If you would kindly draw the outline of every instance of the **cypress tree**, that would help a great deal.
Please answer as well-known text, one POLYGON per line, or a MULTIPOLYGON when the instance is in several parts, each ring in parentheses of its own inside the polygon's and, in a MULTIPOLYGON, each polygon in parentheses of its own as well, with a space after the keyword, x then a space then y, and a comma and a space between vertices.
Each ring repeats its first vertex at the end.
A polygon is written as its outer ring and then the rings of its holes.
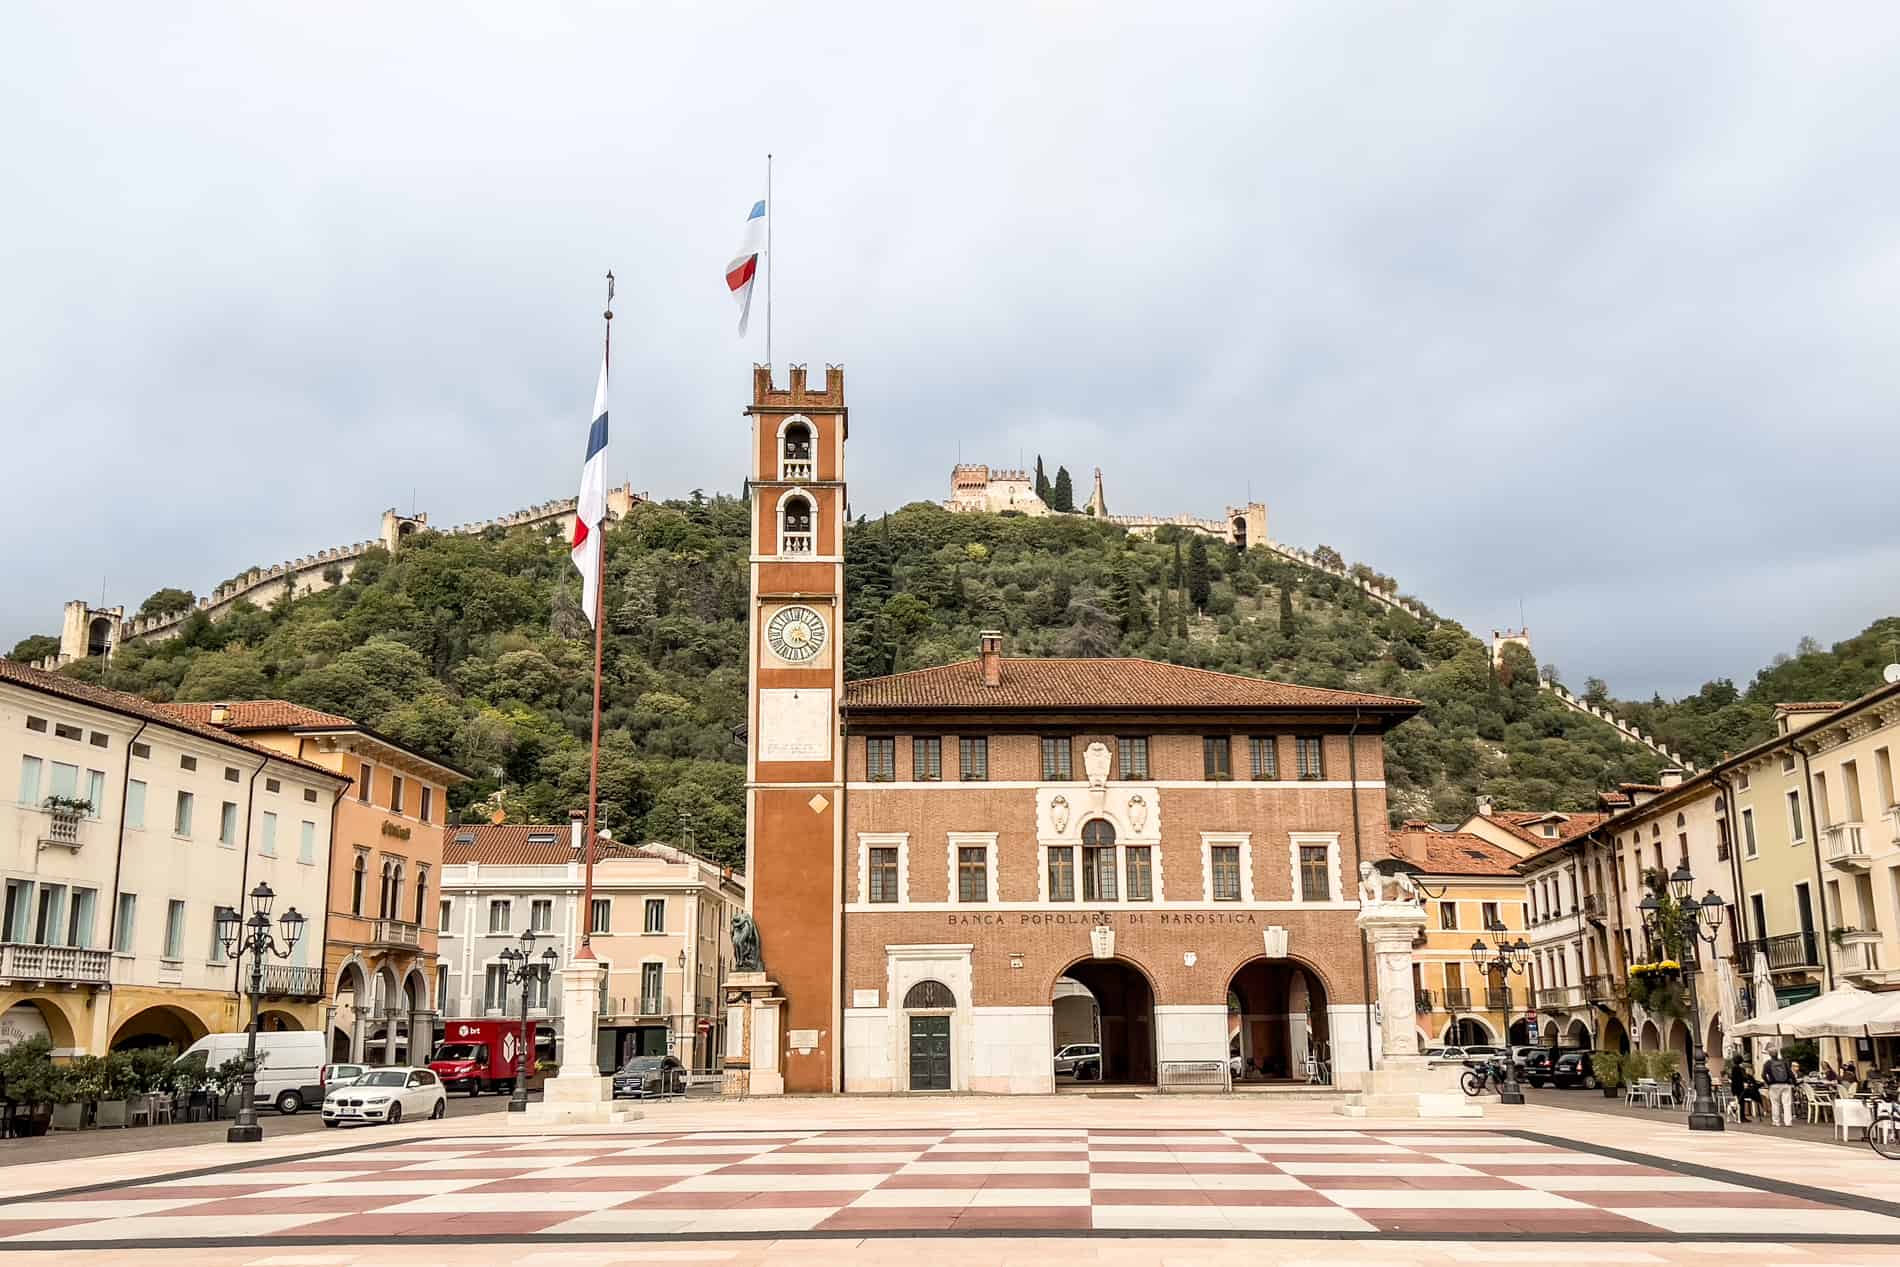
POLYGON ((1189 600, 1197 610, 1205 610, 1211 594, 1209 563, 1205 536, 1197 534, 1190 543, 1187 562, 1187 588, 1189 600))
POLYGON ((1282 636, 1291 637, 1294 631, 1295 618, 1291 594, 1291 586, 1283 577, 1279 587, 1279 631, 1282 636))
POLYGON ((1049 501, 1051 509, 1061 512, 1074 512, 1074 506, 1072 481, 1066 466, 1059 466, 1049 501))
POLYGON ((1042 458, 1039 454, 1036 460, 1035 469, 1035 494, 1047 504, 1051 496, 1051 485, 1046 475, 1042 458))

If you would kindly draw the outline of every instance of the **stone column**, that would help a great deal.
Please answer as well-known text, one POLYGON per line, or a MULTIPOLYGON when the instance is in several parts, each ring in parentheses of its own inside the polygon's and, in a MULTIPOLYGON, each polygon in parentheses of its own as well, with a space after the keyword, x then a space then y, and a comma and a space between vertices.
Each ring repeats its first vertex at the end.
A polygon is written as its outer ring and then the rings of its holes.
POLYGON ((367 1047, 367 1019, 364 1009, 358 1004, 353 1003, 351 1011, 350 1044, 350 1063, 366 1063, 367 1047))
POLYGON ((1376 989, 1380 1015, 1380 1049, 1371 1072, 1363 1076, 1363 1090, 1350 1095, 1338 1111, 1348 1116, 1424 1118, 1482 1116, 1482 1106, 1464 1095, 1458 1084, 1461 1066, 1432 1065, 1418 1053, 1412 978, 1412 946, 1426 924, 1425 912, 1417 901, 1363 901, 1357 924, 1369 942, 1375 966, 1376 989))
POLYGON ((598 960, 591 958, 573 960, 560 970, 562 1004, 561 1027, 563 1054, 558 1074, 545 1082, 542 1102, 530 1104, 523 1118, 536 1127, 559 1123, 619 1124, 642 1116, 639 1111, 615 1105, 611 1079, 598 1073, 597 1037, 600 981, 605 968, 598 960))

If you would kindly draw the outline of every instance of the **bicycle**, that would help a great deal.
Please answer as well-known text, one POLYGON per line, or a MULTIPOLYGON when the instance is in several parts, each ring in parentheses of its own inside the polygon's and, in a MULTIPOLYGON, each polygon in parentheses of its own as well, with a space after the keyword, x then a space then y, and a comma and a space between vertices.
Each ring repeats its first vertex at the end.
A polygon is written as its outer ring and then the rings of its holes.
POLYGON ((1892 1078, 1885 1083, 1882 1099, 1872 1102, 1872 1119, 1867 1130, 1867 1139, 1871 1148, 1883 1158, 1900 1161, 1900 1088, 1892 1078))
POLYGON ((1504 1080, 1499 1065, 1495 1062, 1488 1062, 1477 1068, 1466 1068, 1460 1078, 1461 1088, 1467 1096, 1478 1096, 1483 1094, 1494 1085, 1501 1091, 1504 1080))

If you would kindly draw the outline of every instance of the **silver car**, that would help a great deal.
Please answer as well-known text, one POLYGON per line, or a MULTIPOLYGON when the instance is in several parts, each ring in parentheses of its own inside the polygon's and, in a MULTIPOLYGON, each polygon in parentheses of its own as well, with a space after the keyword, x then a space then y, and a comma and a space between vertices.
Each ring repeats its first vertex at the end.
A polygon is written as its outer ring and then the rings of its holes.
POLYGON ((1078 1064, 1085 1060, 1099 1062, 1101 1051, 1100 1045, 1093 1043, 1067 1044, 1056 1052, 1054 1058, 1054 1072, 1057 1076, 1074 1075, 1078 1064))

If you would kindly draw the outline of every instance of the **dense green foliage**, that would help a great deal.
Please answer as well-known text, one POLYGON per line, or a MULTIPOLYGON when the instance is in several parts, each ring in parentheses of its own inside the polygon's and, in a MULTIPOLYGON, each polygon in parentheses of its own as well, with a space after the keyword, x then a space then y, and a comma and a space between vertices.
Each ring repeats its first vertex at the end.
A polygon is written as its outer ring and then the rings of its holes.
MULTIPOLYGON (((1648 702, 1608 702, 1611 708, 1698 764, 1706 765, 1772 737, 1775 704, 1799 701, 1850 701, 1882 685, 1882 667, 1900 659, 1900 616, 1876 620, 1864 631, 1825 650, 1811 639, 1803 639, 1793 655, 1779 655, 1742 691, 1729 678, 1708 682, 1696 693, 1670 703, 1657 696, 1648 702)), ((1591 678, 1582 691, 1586 698, 1605 700, 1609 692, 1603 683, 1591 678)))
MULTIPOLYGON (((1587 808, 1605 784, 1655 776, 1656 759, 1535 690, 1535 665, 1518 653, 1495 673, 1484 646, 1453 624, 1428 625, 1370 602, 1350 583, 1251 552, 1166 530, 1150 541, 1088 518, 957 515, 920 503, 848 529, 846 669, 853 678, 969 658, 982 628, 1005 629, 1010 655, 1142 656, 1317 685, 1416 696, 1427 710, 1391 734, 1387 774, 1394 817, 1462 818, 1482 785, 1504 807, 1587 808)), ((242 605, 216 624, 195 613, 172 641, 128 646, 112 661, 109 685, 163 699, 200 700, 279 696, 345 714, 470 773, 450 804, 471 817, 500 805, 516 820, 560 820, 585 797, 591 647, 565 545, 549 530, 469 536, 416 535, 394 556, 372 550, 343 586, 260 610, 242 605)), ((644 505, 609 532, 602 774, 602 819, 620 838, 686 839, 715 856, 736 861, 743 851, 742 753, 733 736, 745 721, 746 505, 729 498, 644 505)), ((83 661, 67 670, 97 679, 103 666, 83 661)))
POLYGON ((31 635, 18 641, 6 657, 20 663, 33 663, 57 653, 60 647, 60 639, 53 635, 31 635))

